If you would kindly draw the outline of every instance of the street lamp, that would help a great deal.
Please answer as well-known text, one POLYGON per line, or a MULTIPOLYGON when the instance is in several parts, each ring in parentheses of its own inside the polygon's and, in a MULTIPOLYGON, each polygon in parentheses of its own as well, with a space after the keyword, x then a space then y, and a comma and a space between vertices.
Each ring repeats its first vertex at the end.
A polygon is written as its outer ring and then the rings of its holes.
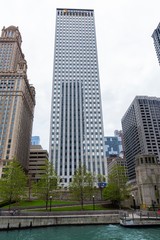
POLYGON ((92 198, 93 200, 93 210, 95 210, 95 201, 94 194, 92 198))
POLYGON ((50 201, 50 210, 51 212, 51 208, 52 196, 49 197, 50 201))
POLYGON ((102 199, 102 192, 105 187, 106 187, 107 183, 105 182, 98 182, 98 186, 100 190, 101 194, 101 201, 102 199))

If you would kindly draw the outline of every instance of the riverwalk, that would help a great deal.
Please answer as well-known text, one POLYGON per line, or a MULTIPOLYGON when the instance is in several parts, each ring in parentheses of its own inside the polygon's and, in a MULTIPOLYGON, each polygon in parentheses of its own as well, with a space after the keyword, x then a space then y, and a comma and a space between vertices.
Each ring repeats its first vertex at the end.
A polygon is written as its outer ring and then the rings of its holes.
POLYGON ((154 226, 160 226, 160 217, 157 213, 153 212, 137 211, 124 211, 112 210, 100 211, 94 210, 96 211, 90 211, 56 212, 27 212, 23 211, 15 213, 18 215, 10 215, 10 212, 4 211, 1 212, 0 221, 0 230, 8 230, 15 229, 41 227, 53 226, 76 225, 99 225, 116 224, 120 224, 121 226, 128 227, 154 226))
POLYGON ((74 225, 90 225, 97 224, 95 225, 102 224, 118 224, 119 222, 119 213, 105 213, 105 215, 102 211, 101 213, 95 212, 94 213, 85 211, 80 214, 77 212, 72 212, 72 214, 63 213, 59 214, 49 213, 47 215, 43 213, 44 214, 38 213, 26 213, 28 214, 22 213, 21 215, 17 216, 9 216, 5 215, 0 217, 0 230, 7 230, 14 229, 27 228, 38 227, 53 226, 74 225))

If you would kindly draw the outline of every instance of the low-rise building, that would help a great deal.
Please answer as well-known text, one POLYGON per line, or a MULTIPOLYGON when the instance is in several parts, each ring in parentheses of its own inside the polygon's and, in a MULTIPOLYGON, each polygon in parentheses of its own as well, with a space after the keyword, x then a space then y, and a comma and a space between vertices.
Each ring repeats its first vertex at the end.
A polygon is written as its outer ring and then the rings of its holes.
MULTIPOLYGON (((108 176, 110 179, 110 176, 115 176, 113 177, 117 180, 117 184, 118 182, 119 186, 125 184, 123 183, 127 181, 127 173, 125 161, 124 159, 119 157, 116 157, 112 159, 108 164, 108 176)), ((108 180, 109 182, 109 179, 108 180)))
POLYGON ((110 159, 110 162, 108 162, 108 176, 110 174, 115 166, 126 166, 126 163, 124 159, 119 157, 114 157, 116 158, 110 159))
POLYGON ((48 159, 48 154, 47 150, 45 150, 40 146, 42 145, 31 145, 30 151, 29 164, 29 169, 28 173, 30 180, 37 182, 42 176, 45 172, 45 168, 46 162, 48 159))

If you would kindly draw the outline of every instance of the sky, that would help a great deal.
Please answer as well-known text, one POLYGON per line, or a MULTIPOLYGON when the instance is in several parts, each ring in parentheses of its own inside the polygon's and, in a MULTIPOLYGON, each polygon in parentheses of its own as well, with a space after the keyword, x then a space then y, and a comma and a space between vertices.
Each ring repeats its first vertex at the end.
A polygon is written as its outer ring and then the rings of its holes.
POLYGON ((0 29, 11 25, 18 26, 22 36, 22 48, 28 67, 27 74, 30 84, 33 84, 36 90, 36 104, 34 116, 33 131, 32 135, 40 136, 41 145, 45 149, 49 150, 50 117, 51 111, 52 80, 53 70, 54 44, 56 8, 69 8, 94 9, 95 13, 95 19, 100 80, 104 128, 104 136, 114 136, 114 129, 121 129, 121 119, 136 95, 143 95, 160 97, 160 70, 151 35, 160 21, 160 0, 6 0, 2 0, 1 3, 0 29))

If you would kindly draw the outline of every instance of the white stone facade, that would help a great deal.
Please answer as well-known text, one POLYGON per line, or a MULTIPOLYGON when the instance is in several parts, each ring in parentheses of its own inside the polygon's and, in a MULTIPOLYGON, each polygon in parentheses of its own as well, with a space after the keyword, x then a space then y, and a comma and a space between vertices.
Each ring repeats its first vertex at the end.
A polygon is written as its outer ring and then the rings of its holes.
POLYGON ((104 142, 103 125, 100 86, 96 41, 94 14, 94 10, 68 9, 57 9, 55 42, 54 65, 53 79, 52 100, 51 120, 50 139, 50 159, 53 164, 62 184, 68 186, 71 181, 76 169, 81 165, 85 165, 87 169, 95 174, 95 175, 100 174, 106 175, 107 168, 104 153, 104 142))

